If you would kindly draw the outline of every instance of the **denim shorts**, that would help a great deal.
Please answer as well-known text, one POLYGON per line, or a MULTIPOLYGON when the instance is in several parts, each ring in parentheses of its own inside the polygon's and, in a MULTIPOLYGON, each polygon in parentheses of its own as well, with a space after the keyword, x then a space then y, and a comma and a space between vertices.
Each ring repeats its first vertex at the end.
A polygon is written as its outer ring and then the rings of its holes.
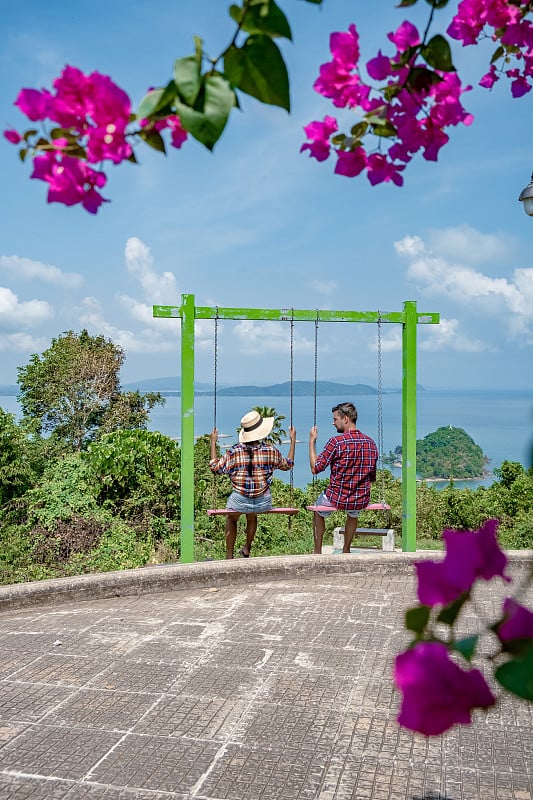
POLYGON ((270 491, 265 492, 264 494, 257 497, 247 497, 233 490, 227 501, 226 509, 242 513, 259 513, 267 511, 272 508, 272 499, 270 491))
MULTIPOLYGON (((331 507, 332 511, 321 511, 315 512, 320 516, 324 518, 328 518, 334 510, 342 510, 336 508, 325 495, 325 492, 322 492, 316 501, 315 505, 320 506, 327 506, 331 507)), ((353 518, 357 518, 361 512, 361 508, 360 510, 343 510, 348 516, 353 518)))

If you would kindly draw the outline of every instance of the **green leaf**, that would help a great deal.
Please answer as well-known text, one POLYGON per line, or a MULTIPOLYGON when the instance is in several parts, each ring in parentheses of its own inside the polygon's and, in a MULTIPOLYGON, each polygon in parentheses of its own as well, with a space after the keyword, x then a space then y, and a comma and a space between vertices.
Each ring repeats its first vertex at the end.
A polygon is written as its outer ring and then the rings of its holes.
POLYGON ((224 73, 231 85, 252 96, 264 103, 279 106, 290 112, 289 80, 286 66, 280 51, 270 37, 263 35, 250 35, 240 49, 234 45, 229 48, 224 57, 224 73))
POLYGON ((479 638, 478 634, 463 638, 454 642, 453 647, 456 651, 462 654, 467 661, 471 661, 474 654, 479 638))
POLYGON ((396 135, 397 131, 394 125, 388 121, 378 123, 375 127, 374 125, 372 130, 375 135, 382 137, 392 137, 396 135))
POLYGON ((166 87, 152 90, 144 97, 140 104, 136 115, 137 119, 143 119, 152 117, 164 109, 170 109, 171 106, 177 94, 177 88, 174 81, 170 81, 166 87))
POLYGON ((193 108, 179 102, 175 102, 175 109, 185 129, 211 151, 224 130, 229 115, 235 104, 233 91, 227 80, 221 75, 216 73, 206 75, 202 89, 193 108))
POLYGON ((401 1, 396 7, 400 8, 412 6, 416 4, 417 0, 401 0, 401 1))
POLYGON ((419 605, 407 610, 405 614, 405 627, 413 632, 421 634, 425 629, 429 620, 431 610, 429 606, 419 605))
POLYGON ((23 136, 23 139, 27 142, 30 138, 38 133, 37 129, 30 129, 25 132, 23 136))
POLYGON ((533 646, 531 646, 525 656, 513 658, 497 668, 495 672, 495 678, 505 689, 519 697, 533 702, 533 646))
POLYGON ((323 1, 324 0, 303 0, 306 2, 314 4, 321 5, 323 1))
POLYGON ((504 47, 500 45, 501 46, 497 47, 492 56, 490 60, 490 64, 494 64, 497 61, 504 56, 505 51, 504 47))
POLYGON ((158 151, 166 154, 166 150, 165 146, 164 141, 159 132, 153 129, 149 130, 148 129, 144 129, 138 132, 138 136, 149 145, 149 146, 158 151))
POLYGON ((460 612, 462 607, 468 598, 470 593, 464 592, 453 602, 443 607, 438 616, 437 621, 452 626, 460 612))
POLYGON ((350 132, 352 137, 359 139, 364 135, 365 135, 368 129, 368 125, 365 121, 358 123, 352 127, 350 132))
POLYGON ((443 36, 438 34, 434 36, 422 50, 421 53, 428 65, 443 72, 452 72, 456 71, 453 65, 449 41, 443 36))
POLYGON ((410 87, 417 92, 428 92, 432 85, 441 81, 443 79, 435 72, 422 67, 415 67, 409 73, 407 81, 407 86, 410 87))
POLYGON ((202 40, 195 36, 195 55, 178 59, 174 62, 174 79, 180 96, 180 100, 190 106, 194 106, 203 84, 201 72, 202 54, 203 53, 202 40))
POLYGON ((27 148, 23 148, 19 150, 19 157, 22 162, 24 162, 26 158, 28 153, 28 149, 27 148))
POLYGON ((276 4, 273 0, 261 5, 249 7, 243 16, 243 7, 235 5, 230 6, 229 12, 231 17, 241 26, 241 30, 251 34, 265 34, 272 37, 282 37, 292 40, 292 33, 287 19, 284 13, 276 4))
POLYGON ((426 1, 432 8, 439 9, 443 8, 448 4, 448 0, 426 0, 426 1))

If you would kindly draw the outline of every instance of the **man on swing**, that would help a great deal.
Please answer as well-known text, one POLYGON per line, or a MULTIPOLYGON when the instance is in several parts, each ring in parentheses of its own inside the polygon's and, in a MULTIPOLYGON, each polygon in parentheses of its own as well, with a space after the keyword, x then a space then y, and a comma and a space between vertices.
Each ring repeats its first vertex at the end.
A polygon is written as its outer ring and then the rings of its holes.
POLYGON ((309 439, 309 456, 311 472, 316 475, 330 466, 330 481, 328 486, 316 501, 316 506, 327 508, 314 512, 314 554, 321 554, 326 518, 336 510, 344 510, 347 514, 345 527, 343 553, 350 553, 351 544, 357 529, 357 519, 360 512, 369 504, 371 484, 376 480, 376 468, 378 457, 378 450, 374 441, 356 428, 357 410, 350 401, 333 406, 333 422, 338 434, 329 439, 320 455, 316 455, 317 426, 311 428, 309 439))
POLYGON ((242 557, 249 558, 257 527, 257 514, 272 510, 272 500, 270 486, 275 468, 288 472, 294 465, 296 431, 294 427, 289 427, 290 446, 287 459, 271 444, 263 440, 272 432, 274 417, 264 418, 254 409, 241 418, 241 428, 239 432, 239 444, 232 447, 221 457, 217 456, 218 431, 215 427, 210 435, 211 455, 209 466, 214 474, 227 474, 231 481, 233 490, 227 501, 226 508, 233 513, 226 514, 226 559, 233 559, 239 516, 244 513, 246 517, 246 542, 239 552, 242 557))

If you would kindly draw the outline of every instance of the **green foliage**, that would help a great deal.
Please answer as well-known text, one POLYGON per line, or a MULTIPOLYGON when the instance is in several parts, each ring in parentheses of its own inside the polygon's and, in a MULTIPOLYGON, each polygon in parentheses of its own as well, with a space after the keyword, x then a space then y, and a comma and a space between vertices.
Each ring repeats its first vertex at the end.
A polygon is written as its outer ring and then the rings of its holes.
POLYGON ((25 421, 32 421, 37 432, 49 434, 67 449, 80 450, 102 430, 107 431, 122 428, 145 428, 149 411, 156 403, 164 403, 163 398, 157 394, 141 395, 137 392, 125 393, 120 392, 119 372, 124 360, 123 350, 102 336, 91 336, 84 329, 79 335, 70 330, 52 341, 51 345, 41 356, 33 354, 28 365, 19 368, 20 402, 25 421))
POLYGON ((32 434, 30 428, 16 424, 14 416, 0 409, 0 506, 13 499, 21 496, 33 485, 42 471, 46 462, 46 443, 38 436, 32 434))
POLYGON ((160 433, 143 430, 120 430, 103 436, 91 445, 84 455, 84 461, 90 472, 92 483, 98 502, 118 514, 122 514, 132 519, 154 514, 172 517, 178 514, 180 499, 180 448, 174 441, 160 433))
POLYGON ((483 475, 487 461, 481 449, 463 429, 446 425, 429 434, 422 440, 417 440, 417 473, 423 478, 437 477, 448 478, 473 478, 483 475))

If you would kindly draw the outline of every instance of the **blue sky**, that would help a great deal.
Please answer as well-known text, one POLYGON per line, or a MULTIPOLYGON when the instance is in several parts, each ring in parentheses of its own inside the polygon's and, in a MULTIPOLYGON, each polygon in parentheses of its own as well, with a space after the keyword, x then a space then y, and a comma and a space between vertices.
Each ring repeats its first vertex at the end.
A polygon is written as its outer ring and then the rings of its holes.
MULTIPOLYGON (((491 94, 477 86, 493 48, 456 48, 453 61, 475 89, 464 96, 464 104, 476 117, 471 128, 454 129, 436 164, 417 159, 405 171, 405 187, 370 186, 366 178, 349 179, 333 175, 333 159, 320 164, 300 153, 304 125, 333 111, 331 104, 311 89, 321 63, 329 59, 329 32, 358 25, 365 61, 381 48, 390 53, 385 35, 405 19, 426 20, 428 4, 400 10, 387 0, 364 4, 351 0, 327 0, 321 9, 300 0, 282 0, 295 40, 281 44, 291 77, 292 114, 241 95, 242 112, 235 112, 213 154, 192 140, 166 157, 141 147, 136 150, 141 166, 126 164, 109 169, 105 196, 111 199, 94 217, 81 209, 46 204, 46 184, 29 180, 30 164, 21 165, 15 148, 2 138, 0 149, 4 204, 0 222, 0 384, 16 382, 17 368, 48 347, 52 338, 69 329, 106 335, 126 350, 122 382, 179 374, 179 321, 152 319, 152 304, 179 305, 181 292, 195 293, 197 305, 308 309, 401 310, 403 300, 416 300, 420 311, 441 312, 440 326, 419 326, 419 381, 427 387, 531 388, 533 331, 533 219, 526 216, 517 200, 533 169, 530 137, 533 94, 513 101, 506 85, 496 85, 491 94)), ((110 75, 137 104, 150 85, 162 85, 171 77, 174 58, 192 53, 192 35, 201 36, 208 51, 217 55, 233 35, 225 1, 115 0, 65 3, 31 1, 5 6, 0 33, 1 127, 30 127, 12 103, 21 87, 48 88, 66 64, 110 75)), ((219 383, 268 383, 289 380, 287 325, 227 322, 219 327, 219 383)), ((323 324, 320 329, 319 378, 376 382, 376 332, 372 325, 323 324)), ((313 326, 302 323, 295 328, 295 379, 313 379, 313 326)), ((398 385, 401 379, 400 329, 387 325, 384 331, 384 385, 398 385)), ((212 378, 213 325, 206 321, 197 327, 197 378, 208 381, 212 378)), ((443 11, 434 31, 446 26, 443 11)))

